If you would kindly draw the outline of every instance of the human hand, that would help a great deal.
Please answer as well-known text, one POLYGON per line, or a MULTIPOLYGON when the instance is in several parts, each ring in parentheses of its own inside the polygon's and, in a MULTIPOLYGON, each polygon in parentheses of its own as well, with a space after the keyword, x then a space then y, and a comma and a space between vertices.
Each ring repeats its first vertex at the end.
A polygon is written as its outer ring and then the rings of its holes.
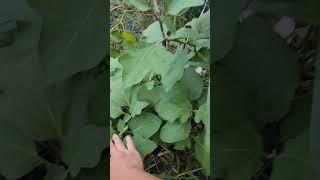
POLYGON ((157 180, 159 179, 149 174, 144 171, 143 162, 140 155, 136 149, 132 139, 130 136, 126 136, 127 148, 125 146, 118 135, 114 134, 111 141, 110 142, 110 174, 111 174, 110 179, 113 180, 125 180, 129 179, 134 180, 157 180))

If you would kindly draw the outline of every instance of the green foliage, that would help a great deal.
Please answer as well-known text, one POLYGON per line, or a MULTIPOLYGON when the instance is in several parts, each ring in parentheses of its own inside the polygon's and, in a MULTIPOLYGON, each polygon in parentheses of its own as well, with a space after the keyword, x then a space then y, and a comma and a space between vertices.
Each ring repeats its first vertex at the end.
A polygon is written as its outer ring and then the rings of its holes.
MULTIPOLYGON (((271 25, 275 20, 273 19, 283 16, 288 16, 296 18, 296 25, 303 22, 318 26, 320 19, 319 11, 314 8, 319 6, 319 1, 309 0, 290 1, 284 0, 266 0, 229 2, 224 0, 218 0, 214 2, 213 18, 215 23, 213 27, 214 41, 214 69, 213 74, 214 80, 213 87, 213 122, 214 132, 212 136, 214 143, 213 163, 214 173, 214 178, 225 180, 240 179, 238 180, 258 179, 263 178, 261 174, 266 175, 265 168, 272 168, 270 175, 272 180, 289 179, 319 179, 319 160, 320 148, 318 139, 319 135, 319 74, 317 70, 313 93, 301 95, 297 90, 301 80, 303 66, 298 61, 300 51, 292 50, 285 39, 281 39, 272 29, 271 25), (281 144, 285 146, 281 152, 281 144), (225 12, 227 8, 229 12, 225 12)), ((195 117, 196 122, 200 121, 204 107, 200 107, 195 117)), ((315 42, 319 41, 319 37, 312 37, 315 42)), ((315 68, 319 69, 319 61, 315 68)))
MULTIPOLYGON (((175 150, 184 150, 188 148, 196 149, 197 158, 205 170, 206 175, 210 176, 210 156, 209 145, 210 133, 207 108, 206 106, 210 104, 208 99, 204 99, 204 104, 198 104, 198 100, 202 97, 207 97, 208 89, 207 75, 201 75, 196 72, 193 64, 197 62, 202 63, 202 68, 208 71, 209 58, 207 53, 210 49, 209 43, 210 33, 209 11, 202 14, 185 25, 191 28, 179 27, 173 24, 168 28, 165 21, 160 17, 156 17, 160 21, 151 22, 147 29, 143 31, 142 36, 136 44, 131 46, 126 46, 121 53, 110 58, 111 92, 110 110, 111 120, 113 124, 112 131, 116 130, 121 135, 132 134, 137 148, 143 158, 152 153, 160 144, 169 147, 172 145, 175 150), (203 126, 196 134, 191 133, 195 122, 202 124, 203 126), (177 32, 171 31, 178 28, 177 32)), ((165 11, 172 15, 176 15, 186 8, 203 5, 204 1, 166 1, 165 11)), ((115 38, 112 43, 120 43, 115 38)), ((137 9, 141 10, 135 5, 137 9)))
POLYGON ((105 18, 105 1, 97 0, 73 1, 57 1, 53 2, 37 0, 16 0, 0 3, 2 15, 0 22, 0 57, 1 61, 0 72, 1 91, 0 96, 0 126, 1 132, 0 142, 1 146, 0 155, 0 174, 9 179, 19 179, 41 164, 47 168, 46 180, 57 179, 62 180, 76 178, 83 168, 95 168, 100 161, 102 151, 106 148, 108 143, 106 123, 107 113, 106 109, 107 103, 105 99, 107 84, 105 57, 107 53, 105 47, 106 38, 105 31, 106 27, 105 18))

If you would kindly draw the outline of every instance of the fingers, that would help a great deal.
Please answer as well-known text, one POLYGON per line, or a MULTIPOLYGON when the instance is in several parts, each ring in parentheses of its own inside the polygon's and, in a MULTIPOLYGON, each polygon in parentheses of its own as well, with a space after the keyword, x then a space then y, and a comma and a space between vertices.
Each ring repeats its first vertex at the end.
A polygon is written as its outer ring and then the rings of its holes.
POLYGON ((114 154, 116 152, 116 148, 113 142, 112 141, 111 139, 110 141, 110 155, 114 154))
POLYGON ((132 139, 131 136, 127 136, 126 139, 127 143, 127 147, 129 151, 134 152, 136 152, 136 149, 132 139))
POLYGON ((123 143, 120 138, 117 134, 114 134, 112 138, 113 141, 116 149, 120 151, 125 152, 126 150, 126 149, 123 143))

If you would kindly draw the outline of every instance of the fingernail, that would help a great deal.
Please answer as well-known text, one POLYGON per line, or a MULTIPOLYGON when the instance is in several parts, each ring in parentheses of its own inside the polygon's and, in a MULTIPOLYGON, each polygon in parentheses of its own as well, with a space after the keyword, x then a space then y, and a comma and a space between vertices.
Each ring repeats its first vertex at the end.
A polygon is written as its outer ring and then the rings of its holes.
POLYGON ((126 141, 130 140, 131 136, 130 138, 130 135, 127 135, 126 137, 126 141))

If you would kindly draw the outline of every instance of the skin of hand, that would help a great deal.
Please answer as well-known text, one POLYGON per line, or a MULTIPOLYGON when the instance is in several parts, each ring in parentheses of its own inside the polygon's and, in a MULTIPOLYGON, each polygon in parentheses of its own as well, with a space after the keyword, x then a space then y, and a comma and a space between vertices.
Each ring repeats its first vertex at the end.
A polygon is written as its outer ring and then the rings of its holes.
POLYGON ((140 155, 136 149, 132 139, 130 136, 126 136, 127 146, 126 148, 125 146, 118 135, 114 134, 111 141, 110 142, 110 180, 129 180, 127 179, 134 180, 159 180, 159 179, 144 171, 143 162, 140 155))

